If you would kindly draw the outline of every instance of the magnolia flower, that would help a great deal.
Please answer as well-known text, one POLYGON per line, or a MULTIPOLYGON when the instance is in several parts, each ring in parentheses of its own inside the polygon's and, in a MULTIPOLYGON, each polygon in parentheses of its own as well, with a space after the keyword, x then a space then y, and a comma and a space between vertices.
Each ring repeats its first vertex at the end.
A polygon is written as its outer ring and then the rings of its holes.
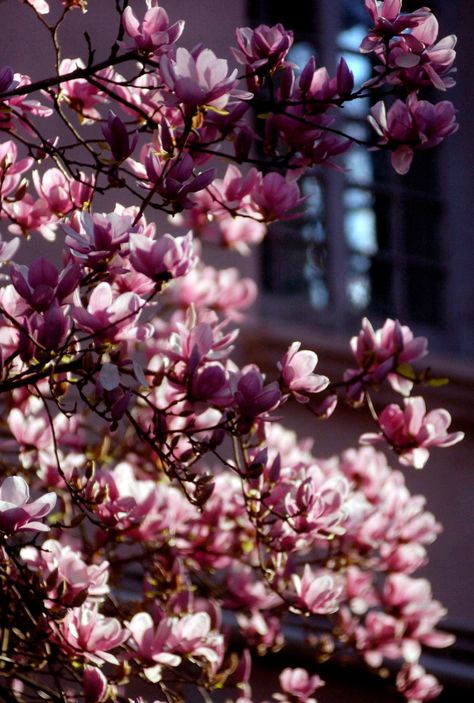
POLYGON ((402 4, 402 0, 365 0, 365 5, 369 13, 374 24, 373 28, 363 40, 360 49, 361 53, 368 53, 374 51, 379 48, 387 37, 398 35, 408 29, 412 29, 416 27, 431 15, 431 11, 428 7, 423 7, 411 13, 405 13, 401 14, 402 4))
POLYGON ((451 423, 451 417, 448 411, 441 409, 433 410, 426 414, 425 400, 421 397, 413 397, 404 400, 405 410, 394 404, 388 406, 381 412, 378 421, 382 434, 365 433, 360 438, 360 443, 365 444, 373 444, 386 439, 399 455, 400 463, 413 466, 418 469, 422 469, 429 457, 428 448, 434 446, 445 447, 454 445, 464 438, 464 432, 447 433, 447 429, 451 423))
POLYGON ((277 362, 280 370, 281 383, 283 392, 290 392, 299 403, 307 403, 309 400, 307 393, 314 393, 319 392, 325 389, 329 383, 329 378, 313 373, 318 361, 317 354, 309 350, 299 350, 301 342, 294 342, 289 348, 281 362, 277 362))
POLYGON ((70 249, 73 256, 83 261, 92 267, 97 266, 102 266, 105 261, 109 261, 114 255, 126 247, 130 233, 136 231, 132 224, 133 218, 129 215, 121 215, 116 212, 105 214, 81 212, 70 222, 73 226, 62 224, 62 228, 66 234, 66 244, 70 249))
POLYGON ((45 495, 29 503, 30 494, 28 485, 22 477, 12 476, 5 479, 0 487, 0 531, 9 534, 24 530, 48 531, 49 527, 38 521, 50 513, 56 504, 56 495, 51 493, 45 495))
POLYGON ((167 52, 172 44, 176 42, 182 34, 184 27, 184 21, 180 20, 170 25, 168 16, 165 10, 159 6, 157 0, 147 0, 148 9, 141 23, 137 18, 131 7, 126 7, 122 17, 123 28, 128 36, 132 38, 135 46, 140 52, 160 54, 167 52))
POLYGON ((3 242, 0 234, 0 263, 3 263, 12 259, 18 249, 20 242, 19 238, 17 236, 8 242, 3 242))
POLYGON ((312 613, 323 614, 328 614, 336 612, 339 608, 339 598, 342 592, 342 586, 336 586, 333 578, 329 574, 325 574, 318 576, 313 572, 309 564, 306 564, 303 573, 303 577, 293 574, 292 579, 295 590, 298 597, 297 602, 298 607, 302 607, 308 610, 312 613))
POLYGON ((226 60, 217 58, 213 51, 209 49, 200 49, 198 53, 192 53, 180 46, 176 51, 176 58, 172 59, 165 55, 160 59, 160 70, 164 81, 168 87, 176 96, 177 100, 190 107, 209 106, 219 110, 225 108, 231 93, 237 82, 237 68, 228 76, 228 64, 226 60))
POLYGON ((86 703, 100 703, 106 698, 107 690, 107 680, 103 673, 98 668, 91 666, 87 666, 84 668, 83 679, 83 689, 86 703))
POLYGON ((304 703, 309 700, 314 691, 324 685, 324 681, 317 675, 310 676, 306 670, 301 668, 285 668, 281 673, 279 677, 280 686, 285 695, 275 693, 274 698, 281 701, 291 700, 295 699, 304 703))
POLYGON ((117 619, 104 616, 97 611, 97 607, 92 607, 87 603, 79 608, 73 608, 68 611, 64 619, 57 625, 59 632, 56 636, 58 644, 67 651, 76 655, 81 655, 99 666, 106 662, 119 665, 117 657, 108 651, 119 646, 128 638, 129 634, 121 625, 117 619))
POLYGON ((418 703, 431 700, 437 697, 442 692, 442 687, 439 681, 431 674, 427 674, 424 668, 420 665, 416 663, 404 666, 397 676, 396 681, 397 689, 412 703, 418 703))
POLYGON ((285 30, 282 24, 279 23, 271 27, 264 25, 260 25, 254 29, 246 27, 236 29, 236 37, 239 49, 232 48, 233 55, 239 63, 249 66, 254 69, 258 69, 263 68, 267 71, 275 68, 283 62, 287 54, 293 43, 293 32, 285 30))
POLYGON ((71 261, 59 274, 55 265, 45 258, 41 257, 28 266, 12 264, 10 268, 10 275, 12 283, 19 295, 31 305, 36 311, 45 312, 50 308, 54 301, 61 303, 74 291, 80 281, 81 273, 79 266, 71 261))
POLYGON ((252 205, 265 222, 271 222, 278 219, 289 219, 296 215, 295 210, 307 199, 304 197, 300 197, 300 193, 297 183, 286 178, 278 172, 270 172, 263 177, 252 194, 252 205))
POLYGON ((405 103, 397 99, 388 110, 381 100, 371 109, 371 114, 367 119, 380 138, 379 145, 386 145, 392 150, 391 163, 396 172, 401 175, 405 175, 408 171, 413 160, 414 150, 424 150, 438 145, 448 136, 456 132, 458 128, 456 121, 454 105, 449 101, 442 101, 436 104, 423 100, 418 100, 416 94, 412 93, 405 103))
POLYGON ((160 239, 156 240, 141 234, 130 234, 130 261, 133 267, 137 272, 142 273, 157 282, 186 275, 195 265, 197 261, 197 257, 194 252, 192 235, 191 231, 184 237, 174 237, 169 234, 164 234, 160 239))

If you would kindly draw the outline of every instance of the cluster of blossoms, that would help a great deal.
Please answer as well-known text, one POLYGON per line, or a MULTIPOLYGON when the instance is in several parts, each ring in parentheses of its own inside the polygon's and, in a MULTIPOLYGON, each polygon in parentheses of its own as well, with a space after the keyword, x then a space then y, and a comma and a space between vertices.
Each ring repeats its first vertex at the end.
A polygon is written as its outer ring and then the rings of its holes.
MULTIPOLYGON (((366 2, 374 26, 360 47, 378 62, 373 80, 355 89, 352 73, 342 59, 333 78, 311 58, 298 77, 286 58, 294 37, 280 25, 238 29, 234 56, 246 75, 242 88, 237 70, 207 48, 178 46, 185 23, 172 21, 156 0, 148 0, 141 14, 117 3, 117 40, 107 61, 62 59, 54 78, 37 84, 7 67, 0 69, 0 218, 14 237, 0 243, 0 262, 4 265, 0 295, 0 390, 2 406, 0 488, 0 585, 2 590, 0 694, 15 702, 46 699, 65 703, 146 700, 183 700, 188 686, 211 692, 226 687, 229 700, 251 703, 251 657, 284 648, 289 624, 302 620, 308 649, 315 660, 352 654, 378 670, 389 660, 400 669, 393 683, 409 701, 430 700, 441 688, 419 663, 422 646, 446 647, 453 638, 436 628, 445 612, 426 581, 413 575, 427 560, 426 549, 441 529, 420 495, 411 495, 402 475, 369 445, 327 460, 314 455, 311 440, 302 441, 275 421, 292 403, 324 420, 343 402, 370 407, 378 432, 361 436, 362 445, 386 440, 404 465, 424 466, 431 447, 454 445, 462 433, 448 433, 450 414, 441 409, 428 412, 421 397, 405 397, 405 410, 392 403, 377 414, 370 395, 386 381, 395 392, 410 396, 415 383, 430 382, 428 373, 417 374, 410 364, 426 354, 427 342, 393 319, 376 331, 366 319, 351 345, 356 364, 336 383, 317 371, 318 355, 293 341, 268 380, 257 364, 237 365, 231 357, 237 335, 235 325, 255 299, 256 285, 233 268, 217 270, 201 261, 201 239, 244 251, 264 237, 268 223, 295 216, 303 202, 297 180, 308 167, 334 165, 333 159, 351 147, 351 140, 331 131, 339 107, 373 89, 410 93, 405 102, 375 106, 369 119, 376 131, 373 147, 391 150, 395 170, 406 172, 415 149, 432 147, 455 129, 452 107, 417 99, 426 85, 446 90, 454 57, 452 37, 437 42, 437 22, 428 8, 401 15, 400 1, 366 2), (40 237, 59 242, 61 265, 54 263, 43 240, 44 254, 24 265, 19 260, 20 236, 37 244, 40 237), (179 236, 161 232, 149 213, 162 210, 186 230, 179 236), (118 187, 130 202, 102 213, 101 195, 118 187), (64 144, 49 128, 48 116, 58 114, 69 135, 64 144), (257 135, 249 118, 252 111, 266 115, 262 137, 257 135), (316 633, 322 617, 330 628, 322 637, 316 633), (218 156, 233 162, 218 172, 218 156)), ((282 670, 274 701, 311 703, 323 680, 299 668, 282 670)), ((56 42, 59 28, 73 9, 87 10, 87 0, 26 0, 56 42)))

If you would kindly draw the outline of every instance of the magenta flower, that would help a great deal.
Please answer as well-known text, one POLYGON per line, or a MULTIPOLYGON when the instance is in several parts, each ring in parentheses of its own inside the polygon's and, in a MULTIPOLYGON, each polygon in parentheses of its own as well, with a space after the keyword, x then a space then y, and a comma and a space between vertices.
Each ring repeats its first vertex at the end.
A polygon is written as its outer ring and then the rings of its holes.
POLYGON ((432 14, 429 8, 423 7, 411 13, 405 13, 401 14, 402 0, 365 0, 365 5, 373 21, 374 27, 364 39, 359 50, 364 53, 368 53, 374 51, 379 48, 388 37, 398 35, 408 29, 412 29, 416 27, 432 14))
POLYGON ((240 421, 243 427, 249 427, 257 416, 263 416, 269 411, 274 409, 280 404, 281 398, 280 390, 277 382, 272 382, 264 386, 264 377, 256 365, 251 364, 244 367, 238 375, 238 379, 236 384, 235 401, 241 413, 241 417, 240 421))
POLYGON ((391 40, 387 58, 382 53, 381 57, 384 67, 376 69, 380 72, 385 70, 385 63, 390 69, 385 79, 388 83, 407 86, 409 89, 416 90, 423 86, 433 86, 443 91, 454 85, 454 80, 449 76, 456 56, 455 48, 457 39, 455 35, 450 35, 436 42, 439 25, 434 15, 428 15, 424 20, 408 34, 404 34, 391 40))
POLYGON ((237 83, 237 68, 228 76, 228 64, 226 60, 217 58, 210 49, 200 49, 197 54, 190 53, 187 49, 180 47, 176 51, 175 60, 163 55, 160 61, 160 69, 164 82, 175 95, 178 101, 190 107, 209 106, 219 110, 224 109, 229 99, 231 92, 237 83))
POLYGON ((132 645, 141 659, 152 664, 144 670, 146 677, 153 682, 160 681, 162 666, 178 666, 182 660, 182 656, 204 659, 214 673, 223 659, 223 639, 220 633, 211 629, 211 620, 208 612, 190 613, 180 617, 164 617, 156 627, 149 613, 141 612, 134 616, 128 625, 133 637, 132 645))
POLYGON ((281 689, 285 695, 275 693, 274 698, 281 701, 293 700, 295 699, 303 703, 310 700, 310 698, 317 688, 324 686, 324 681, 317 675, 309 675, 305 669, 299 668, 286 668, 280 673, 279 680, 281 689))
POLYGON ((33 181, 38 194, 46 203, 51 213, 61 216, 69 212, 73 207, 73 202, 71 196, 71 188, 69 182, 61 171, 57 168, 48 169, 40 178, 38 171, 33 171, 33 181))
POLYGON ((8 66, 2 66, 0 69, 0 95, 7 92, 15 87, 13 70, 8 66))
POLYGON ((83 690, 86 703, 101 703, 106 697, 108 685, 107 680, 103 673, 98 668, 90 666, 84 667, 83 680, 83 690))
POLYGON ((280 370, 280 375, 282 391, 291 393, 298 402, 306 404, 309 400, 307 394, 320 392, 326 388, 329 383, 329 378, 313 373, 318 361, 317 353, 307 350, 299 350, 301 342, 294 342, 289 348, 281 362, 277 362, 280 370))
POLYGON ((0 263, 4 263, 12 259, 18 249, 20 242, 19 238, 17 236, 8 242, 3 242, 0 234, 0 263))
POLYGON ((381 441, 385 438, 399 455, 399 462, 405 465, 411 465, 418 469, 423 468, 429 457, 428 448, 434 446, 445 447, 454 445, 464 438, 464 432, 447 433, 447 429, 451 423, 451 417, 447 410, 437 409, 426 413, 425 400, 421 397, 413 397, 404 400, 405 410, 394 404, 388 405, 379 416, 378 421, 382 434, 366 433, 360 437, 360 443, 365 444, 373 444, 381 441))
POLYGON ((59 600, 65 605, 71 604, 80 593, 86 593, 93 598, 99 598, 107 594, 110 590, 107 583, 109 564, 106 560, 98 564, 88 565, 76 550, 53 539, 45 540, 40 551, 33 547, 25 547, 22 551, 22 558, 31 568, 39 571, 48 586, 48 592, 51 598, 58 598, 58 591, 62 592, 59 600))
POLYGON ((136 271, 144 274, 156 282, 164 281, 186 275, 197 263, 197 257, 194 252, 192 235, 190 231, 186 236, 177 237, 167 234, 156 240, 141 234, 131 234, 130 239, 130 262, 136 271))
POLYGON ((135 293, 124 293, 115 297, 111 287, 108 283, 102 282, 92 291, 87 308, 77 306, 73 308, 72 314, 80 329, 94 335, 98 338, 103 338, 116 341, 137 335, 137 340, 144 331, 135 324, 141 308, 140 298, 135 293))
MULTIPOLYGON (((106 96, 95 86, 90 83, 84 78, 78 78, 66 81, 61 84, 60 97, 65 99, 71 108, 77 112, 81 120, 86 123, 101 119, 101 114, 96 107, 107 101, 106 96)), ((79 58, 74 59, 63 59, 60 64, 59 71, 61 75, 69 74, 78 69, 85 69, 85 63, 79 58)))
POLYGON ((293 43, 293 31, 287 31, 280 23, 273 26, 261 25, 254 29, 246 27, 236 29, 236 36, 239 49, 232 48, 234 56, 238 62, 253 69, 264 69, 269 71, 281 65, 293 43))
POLYGON ((427 339, 423 337, 415 337, 409 326, 401 325, 399 321, 388 318, 382 328, 375 330, 367 318, 363 318, 360 333, 351 339, 350 343, 353 354, 358 365, 358 370, 351 369, 345 372, 345 379, 349 380, 356 375, 361 378, 348 388, 348 396, 355 401, 361 401, 365 387, 372 384, 380 385, 386 378, 394 390, 404 395, 409 395, 414 383, 409 379, 397 374, 396 370, 399 364, 408 364, 427 355, 427 339))
POLYGON ((170 25, 168 16, 165 10, 159 5, 157 0, 147 0, 147 5, 148 9, 144 17, 142 22, 139 22, 131 7, 126 7, 122 17, 122 21, 125 31, 133 40, 135 47, 140 51, 146 53, 162 54, 168 51, 172 45, 178 40, 182 33, 184 28, 184 21, 180 20, 170 25))
POLYGON ((58 645, 74 656, 81 656, 99 666, 106 662, 118 665, 119 661, 115 655, 111 654, 109 650, 116 648, 128 638, 129 634, 121 625, 117 619, 104 616, 97 611, 97 607, 85 604, 79 608, 73 608, 68 611, 64 619, 57 625, 59 632, 56 637, 58 645))
POLYGON ((22 477, 13 476, 5 478, 0 488, 0 531, 9 534, 24 530, 49 531, 49 527, 38 521, 50 513, 56 504, 56 495, 51 493, 45 495, 29 503, 30 494, 28 485, 22 477))
POLYGON ((424 150, 438 145, 448 136, 457 131, 458 127, 455 117, 455 110, 453 104, 449 101, 445 101, 435 104, 423 100, 419 101, 415 94, 411 94, 405 103, 400 100, 396 100, 387 111, 384 103, 380 101, 372 109, 368 120, 380 138, 379 145, 385 145, 392 150, 391 163, 396 172, 402 175, 406 174, 410 167, 415 150, 424 150))
POLYGON ((260 183, 252 194, 252 205, 265 222, 271 222, 278 219, 289 219, 298 215, 295 211, 307 198, 301 197, 297 183, 286 178, 278 172, 270 172, 263 177, 260 183))
POLYGON ((432 674, 427 674, 424 668, 419 664, 415 663, 413 664, 408 664, 401 669, 396 678, 397 689, 404 695, 404 697, 413 703, 420 703, 434 699, 439 696, 443 688, 439 681, 432 674))
POLYGON ((74 291, 80 280, 81 272, 77 264, 71 262, 59 274, 55 265, 43 257, 41 257, 33 262, 30 267, 12 264, 10 268, 10 278, 15 289, 23 299, 37 311, 44 312, 48 310, 55 300, 60 303, 74 291))
MULTIPOLYGON (((177 211, 191 207, 192 203, 188 196, 204 189, 212 182, 215 174, 215 168, 208 169, 196 175, 194 171, 195 164, 193 158, 188 154, 170 161, 163 159, 150 148, 144 159, 146 174, 160 195, 167 201, 174 203, 177 211)), ((146 187, 150 186, 145 182, 146 187)))
POLYGON ((136 145, 139 136, 135 133, 131 140, 127 129, 124 123, 114 112, 110 111, 106 125, 102 126, 102 132, 111 150, 114 160, 119 163, 123 161, 130 156, 136 145))
POLYGON ((105 214, 82 212, 72 220, 73 227, 62 223, 62 227, 66 234, 66 244, 71 250, 72 254, 92 267, 101 266, 128 245, 129 234, 137 230, 132 226, 133 218, 129 215, 121 215, 116 212, 105 214))
POLYGON ((323 614, 328 614, 336 612, 339 608, 339 601, 342 591, 342 586, 337 586, 332 577, 328 574, 316 575, 308 564, 306 564, 301 578, 298 574, 293 574, 292 579, 297 596, 296 606, 306 609, 312 613, 323 614))
POLYGON ((18 152, 16 143, 10 139, 0 145, 0 194, 4 197, 10 194, 19 186, 21 179, 21 175, 29 169, 33 162, 33 158, 24 158, 17 161, 18 152))

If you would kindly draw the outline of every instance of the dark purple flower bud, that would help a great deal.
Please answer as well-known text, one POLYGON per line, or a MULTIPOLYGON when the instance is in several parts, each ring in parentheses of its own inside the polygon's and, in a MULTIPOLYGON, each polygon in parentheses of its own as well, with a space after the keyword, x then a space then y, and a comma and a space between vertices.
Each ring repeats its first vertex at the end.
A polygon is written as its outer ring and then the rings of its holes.
POLYGON ((305 66, 300 75, 299 82, 299 87, 302 93, 306 92, 310 89, 313 77, 316 70, 316 61, 314 56, 311 56, 305 66))
POLYGON ((246 160, 249 155, 251 149, 253 144, 253 139, 254 139, 252 130, 247 126, 243 126, 238 132, 234 142, 234 150, 235 156, 238 160, 242 162, 246 160))
POLYGON ((110 147, 114 159, 118 162, 124 161, 133 151, 137 142, 138 135, 134 134, 132 140, 129 139, 129 134, 125 125, 121 119, 110 110, 108 118, 107 125, 102 127, 102 131, 107 142, 110 147))
POLYGON ((0 68, 0 94, 8 91, 11 86, 14 77, 13 70, 8 66, 4 66, 0 68))
POLYGON ((86 703, 101 703, 105 698, 107 691, 107 680, 103 673, 98 668, 90 666, 86 666, 84 670, 83 679, 83 686, 85 699, 86 703))
POLYGON ((290 65, 286 65, 280 73, 279 97, 283 100, 289 100, 292 96, 294 87, 295 79, 294 69, 290 65))
POLYGON ((46 313, 42 322, 38 328, 38 334, 37 338, 39 343, 47 349, 51 350, 60 349, 64 343, 71 328, 71 318, 65 314, 63 309, 56 303, 50 307, 46 313))
POLYGON ((336 77, 337 89, 339 95, 343 96, 347 96, 351 94, 354 86, 354 78, 353 74, 344 58, 342 56, 338 64, 336 77))
POLYGON ((218 363, 211 363, 197 370, 193 377, 192 384, 192 398, 201 401, 207 401, 218 407, 226 406, 231 404, 233 400, 232 394, 230 392, 227 375, 222 365, 218 363))

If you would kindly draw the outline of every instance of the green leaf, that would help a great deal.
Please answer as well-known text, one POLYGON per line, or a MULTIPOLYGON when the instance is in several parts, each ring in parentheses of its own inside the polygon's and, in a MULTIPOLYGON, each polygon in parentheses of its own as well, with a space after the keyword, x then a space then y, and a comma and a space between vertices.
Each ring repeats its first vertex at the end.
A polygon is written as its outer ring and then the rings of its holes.
POLYGON ((416 380, 416 375, 414 370, 411 365, 404 363, 398 365, 396 369, 396 373, 410 380, 416 380))
POLYGON ((427 385, 431 387, 441 387, 446 385, 450 382, 448 378, 432 378, 428 380, 427 385))

